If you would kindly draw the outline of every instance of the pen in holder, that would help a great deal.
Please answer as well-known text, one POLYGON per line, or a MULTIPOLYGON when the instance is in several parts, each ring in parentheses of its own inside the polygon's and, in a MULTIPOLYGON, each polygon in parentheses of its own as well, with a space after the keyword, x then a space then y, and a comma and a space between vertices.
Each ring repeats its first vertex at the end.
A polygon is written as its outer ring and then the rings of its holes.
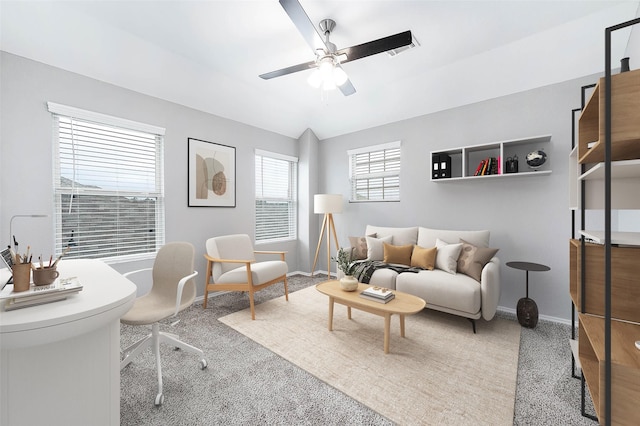
POLYGON ((16 263, 12 265, 13 281, 13 292, 20 292, 29 290, 30 286, 31 263, 16 263))

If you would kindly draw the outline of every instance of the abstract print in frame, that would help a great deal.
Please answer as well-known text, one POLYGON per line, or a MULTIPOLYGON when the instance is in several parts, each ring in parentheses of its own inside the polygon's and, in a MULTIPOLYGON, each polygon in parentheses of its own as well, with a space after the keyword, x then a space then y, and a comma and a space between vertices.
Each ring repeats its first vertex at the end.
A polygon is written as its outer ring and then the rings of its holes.
POLYGON ((236 179, 236 170, 235 147, 228 146, 188 137, 188 206, 193 207, 235 207, 236 179))

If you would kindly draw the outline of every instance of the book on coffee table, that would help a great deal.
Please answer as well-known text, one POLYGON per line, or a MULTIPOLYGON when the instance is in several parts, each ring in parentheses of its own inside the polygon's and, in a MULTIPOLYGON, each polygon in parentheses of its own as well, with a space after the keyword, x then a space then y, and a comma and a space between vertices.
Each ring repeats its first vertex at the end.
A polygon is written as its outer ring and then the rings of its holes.
POLYGON ((388 299, 394 297, 394 294, 392 290, 385 288, 375 286, 373 287, 368 287, 367 289, 363 290, 361 294, 371 297, 382 299, 388 299))
POLYGON ((364 291, 358 295, 362 298, 380 303, 384 303, 385 304, 389 302, 395 298, 395 296, 392 292, 391 294, 390 292, 391 296, 384 298, 373 296, 368 295, 364 293, 364 291))

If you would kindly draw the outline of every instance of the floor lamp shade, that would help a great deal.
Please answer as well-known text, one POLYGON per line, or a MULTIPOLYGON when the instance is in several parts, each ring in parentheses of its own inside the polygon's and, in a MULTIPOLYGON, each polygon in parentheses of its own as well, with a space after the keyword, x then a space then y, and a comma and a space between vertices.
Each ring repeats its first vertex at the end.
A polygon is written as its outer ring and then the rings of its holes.
POLYGON ((318 214, 337 213, 342 213, 342 202, 343 198, 341 194, 315 194, 314 197, 314 213, 318 214))

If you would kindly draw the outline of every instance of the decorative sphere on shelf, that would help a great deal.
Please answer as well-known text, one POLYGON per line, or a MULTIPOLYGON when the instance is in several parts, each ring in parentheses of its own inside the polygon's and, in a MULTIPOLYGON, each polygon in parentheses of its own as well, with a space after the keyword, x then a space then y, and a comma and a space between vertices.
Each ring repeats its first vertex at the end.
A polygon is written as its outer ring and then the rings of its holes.
POLYGON ((539 150, 537 151, 533 151, 526 155, 526 161, 530 168, 536 169, 543 165, 546 161, 547 154, 543 151, 539 150))

